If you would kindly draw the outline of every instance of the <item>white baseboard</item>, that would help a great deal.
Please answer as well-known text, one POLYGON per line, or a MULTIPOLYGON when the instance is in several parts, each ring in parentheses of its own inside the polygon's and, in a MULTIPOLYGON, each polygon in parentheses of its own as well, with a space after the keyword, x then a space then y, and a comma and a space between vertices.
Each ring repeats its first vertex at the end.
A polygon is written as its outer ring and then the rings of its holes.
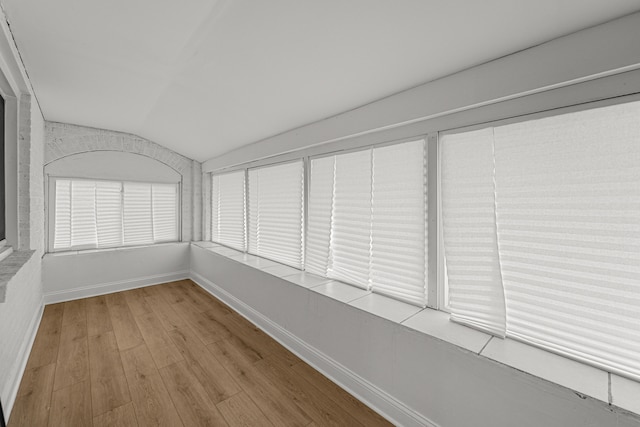
POLYGON ((18 368, 14 371, 12 376, 9 380, 11 386, 7 401, 3 403, 3 410, 6 421, 8 421, 17 397, 18 390, 26 368, 27 364, 36 336, 42 317, 44 309, 44 298, 40 303, 39 309, 38 309, 30 322, 26 338, 22 343, 16 361, 18 368))
POLYGON ((402 426, 417 426, 437 427, 437 425, 422 415, 413 410, 384 391, 299 338, 231 294, 196 272, 191 271, 191 279, 204 289, 231 307, 296 355, 319 371, 395 425, 402 426))
POLYGON ((101 295, 148 286, 189 278, 189 269, 175 272, 158 275, 152 275, 125 280, 105 283, 83 287, 45 293, 45 304, 49 304, 67 301, 101 295))

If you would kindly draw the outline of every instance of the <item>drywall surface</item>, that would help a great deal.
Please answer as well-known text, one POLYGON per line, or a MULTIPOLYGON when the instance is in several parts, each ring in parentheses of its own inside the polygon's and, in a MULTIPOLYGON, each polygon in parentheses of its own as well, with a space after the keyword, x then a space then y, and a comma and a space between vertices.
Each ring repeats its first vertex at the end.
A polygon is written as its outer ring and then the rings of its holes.
POLYGON ((182 188, 181 201, 182 241, 200 240, 200 212, 195 213, 194 200, 200 198, 200 182, 194 183, 194 167, 198 172, 196 176, 200 179, 200 164, 153 142, 134 135, 106 130, 53 122, 45 122, 46 137, 44 157, 45 172, 61 176, 71 177, 75 176, 114 179, 121 175, 121 180, 146 180, 160 169, 154 165, 146 172, 149 163, 161 163, 180 175, 182 188), (87 176, 88 170, 80 165, 84 162, 72 160, 77 156, 82 160, 89 160, 92 164, 97 161, 102 162, 102 166, 93 170, 93 176, 87 176), (122 164, 117 160, 122 157, 113 153, 126 153, 130 154, 122 164), (141 159, 137 161, 131 159, 133 155, 141 159))
POLYGON ((610 426, 640 426, 640 418, 609 407, 603 402, 579 395, 570 390, 522 372, 424 334, 412 330, 204 249, 191 246, 191 272, 194 279, 237 309, 252 320, 259 319, 258 324, 325 373, 334 378, 400 425, 419 425, 493 427, 529 426, 533 427, 610 426))
POLYGON ((40 257, 36 251, 30 258, 7 284, 6 301, 0 304, 0 393, 6 418, 10 414, 31 348, 32 342, 38 327, 43 307, 43 296, 41 278, 41 262, 40 257))
MULTIPOLYGON (((43 310, 43 298, 41 260, 44 248, 44 206, 43 181, 44 123, 39 107, 28 94, 23 94, 19 103, 20 107, 18 117, 18 228, 19 242, 20 258, 26 261, 9 281, 6 286, 6 298, 0 305, 0 396, 6 418, 10 415, 43 310), (28 248, 35 251, 30 256, 28 248)), ((0 274, 7 271, 0 261, 0 274)))
POLYGON ((110 180, 155 182, 162 183, 175 183, 181 181, 182 175, 168 165, 149 157, 135 153, 112 151, 92 151, 68 156, 47 164, 45 171, 49 176, 99 179, 110 180))
POLYGON ((43 258, 43 275, 45 302, 50 303, 87 297, 176 280, 188 277, 189 263, 189 243, 168 243, 141 247, 48 254, 43 258))

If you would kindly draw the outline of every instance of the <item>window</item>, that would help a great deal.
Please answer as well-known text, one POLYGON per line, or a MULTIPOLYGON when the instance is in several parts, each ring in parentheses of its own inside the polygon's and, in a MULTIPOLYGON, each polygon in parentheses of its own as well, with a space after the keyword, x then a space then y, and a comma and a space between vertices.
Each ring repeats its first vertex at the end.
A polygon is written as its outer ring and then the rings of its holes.
POLYGON ((53 181, 54 204, 53 250, 75 250, 151 244, 178 240, 178 184, 122 182, 57 178, 53 181))
POLYGON ((481 328, 501 336, 508 336, 629 377, 640 379, 640 177, 640 102, 594 109, 467 132, 447 134, 441 138, 442 202, 444 243, 452 319, 481 328))
POLYGON ((211 199, 212 203, 211 222, 211 240, 231 247, 243 251, 246 249, 245 218, 245 170, 212 176, 212 194, 211 199))
POLYGON ((315 159, 311 161, 306 271, 336 279, 405 301, 422 306, 426 305, 426 240, 427 236, 426 183, 426 163, 425 140, 415 141, 315 159))
POLYGON ((296 162, 248 170, 248 252, 301 269, 303 265, 304 189, 304 166, 302 160, 296 162))

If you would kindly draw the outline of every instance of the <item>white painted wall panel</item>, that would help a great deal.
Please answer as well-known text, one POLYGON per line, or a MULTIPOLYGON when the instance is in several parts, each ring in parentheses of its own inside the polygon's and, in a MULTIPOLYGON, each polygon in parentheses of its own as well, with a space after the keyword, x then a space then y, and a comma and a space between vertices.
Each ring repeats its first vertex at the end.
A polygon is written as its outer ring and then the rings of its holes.
POLYGON ((45 297, 47 303, 69 300, 171 281, 188 276, 189 262, 189 243, 169 243, 150 246, 110 250, 88 251, 76 253, 47 254, 43 259, 43 278, 45 297))
POLYGON ((398 424, 419 425, 427 420, 442 427, 455 426, 499 427, 522 426, 539 427, 601 426, 610 425, 640 426, 640 418, 610 408, 606 403, 589 398, 582 398, 571 390, 519 371, 453 345, 394 323, 201 248, 192 246, 190 266, 193 277, 217 286, 223 299, 233 300, 245 316, 252 311, 260 313, 268 332, 293 344, 289 347, 303 357, 316 354, 307 360, 333 377, 345 379, 344 384, 389 416, 398 424), (341 373, 341 366, 350 373, 346 376, 341 373), (395 412, 391 408, 405 408, 395 412), (367 384, 354 391, 362 383, 367 384))

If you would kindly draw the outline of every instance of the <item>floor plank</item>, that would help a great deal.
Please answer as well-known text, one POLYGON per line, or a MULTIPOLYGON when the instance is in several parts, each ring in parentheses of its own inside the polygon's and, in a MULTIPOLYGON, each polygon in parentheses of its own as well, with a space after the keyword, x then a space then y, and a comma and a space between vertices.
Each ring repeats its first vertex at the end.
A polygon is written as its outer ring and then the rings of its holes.
POLYGON ((62 323, 63 310, 64 308, 63 304, 54 304, 45 306, 43 315, 30 355, 27 366, 28 369, 55 363, 57 359, 62 323))
POLYGON ((87 333, 87 325, 85 320, 70 323, 63 323, 60 341, 54 385, 54 391, 71 385, 89 380, 89 363, 87 333))
POLYGON ((187 323, 185 319, 183 319, 165 299, 160 293, 149 294, 145 296, 145 300, 150 306, 152 310, 156 315, 160 323, 166 331, 168 331, 184 325, 187 323))
POLYGON ((23 377, 16 401, 10 416, 9 427, 19 427, 46 426, 48 422, 56 365, 52 363, 48 365, 35 367, 27 370, 23 377))
POLYGON ((153 426, 160 426, 175 427, 183 425, 172 400, 162 380, 147 346, 143 344, 134 348, 122 352, 121 355, 125 373, 130 390, 139 424, 153 426))
POLYGON ((262 427, 274 426, 259 409, 246 393, 241 392, 218 404, 218 408, 225 418, 230 427, 247 427, 251 426, 262 427))
POLYGON ((348 412, 352 414, 356 414, 359 421, 363 424, 369 426, 387 426, 392 425, 374 411, 364 405, 358 400, 330 380, 321 373, 317 371, 309 365, 303 362, 290 368, 321 391, 337 405, 341 406, 348 412))
POLYGON ((134 317, 151 312, 151 309, 145 299, 145 292, 141 289, 133 289, 122 293, 130 310, 134 317))
POLYGON ((131 399, 128 386, 125 377, 115 337, 113 332, 106 332, 106 333, 89 337, 89 352, 92 402, 94 416, 110 411, 132 400, 131 399))
POLYGON ((243 389, 251 398, 273 424, 285 426, 304 426, 310 423, 311 419, 260 372, 252 364, 230 341, 224 340, 212 344, 208 347, 225 368, 233 375, 243 389))
POLYGON ((194 309, 189 303, 184 301, 172 304, 177 313, 187 321, 187 323, 193 330, 201 341, 206 344, 212 343, 229 337, 229 332, 225 327, 215 320, 210 317, 203 315, 203 313, 194 309))
POLYGON ((108 294, 106 298, 114 333, 116 338, 119 350, 124 350, 135 347, 143 343, 143 339, 131 312, 126 302, 122 293, 108 294))
POLYGON ((387 422, 352 396, 323 376, 246 319, 189 280, 46 306, 10 419, 10 426, 141 426, 154 425, 179 426, 183 425, 278 426, 346 425, 389 426, 387 422))
POLYGON ((164 329, 158 327, 159 321, 156 315, 152 311, 135 317, 135 320, 146 344, 150 351, 157 367, 160 368, 182 360, 184 360, 182 355, 164 329))
POLYGON ((139 426, 132 401, 130 403, 123 405, 105 413, 97 416, 93 418, 93 427, 137 427, 139 426))
POLYGON ((225 426, 226 422, 215 406, 213 402, 209 399, 208 394, 195 376, 188 367, 187 363, 183 361, 165 367, 160 369, 160 373, 179 414, 183 422, 187 426, 225 426))
POLYGON ((49 427, 59 427, 66 426, 70 427, 83 426, 90 426, 92 423, 92 415, 90 385, 89 381, 87 380, 69 386, 65 388, 54 391, 50 413, 49 422, 49 427))
POLYGON ((345 410, 341 407, 337 405, 320 391, 305 380, 294 371, 280 358, 272 356, 256 363, 255 366, 274 384, 280 386, 279 389, 307 414, 314 420, 319 421, 322 425, 331 426, 363 426, 359 421, 354 418, 345 410))
POLYGON ((71 323, 86 322, 86 299, 80 299, 78 300, 69 301, 63 303, 63 319, 62 323, 63 325, 71 323))
POLYGON ((225 400, 241 391, 239 386, 233 377, 207 349, 190 328, 186 327, 182 327, 168 332, 170 336, 184 357, 190 370, 193 372, 207 392, 211 400, 215 403, 225 400))
POLYGON ((105 296, 99 296, 86 299, 87 326, 88 336, 92 336, 107 332, 112 332, 113 330, 105 296))

